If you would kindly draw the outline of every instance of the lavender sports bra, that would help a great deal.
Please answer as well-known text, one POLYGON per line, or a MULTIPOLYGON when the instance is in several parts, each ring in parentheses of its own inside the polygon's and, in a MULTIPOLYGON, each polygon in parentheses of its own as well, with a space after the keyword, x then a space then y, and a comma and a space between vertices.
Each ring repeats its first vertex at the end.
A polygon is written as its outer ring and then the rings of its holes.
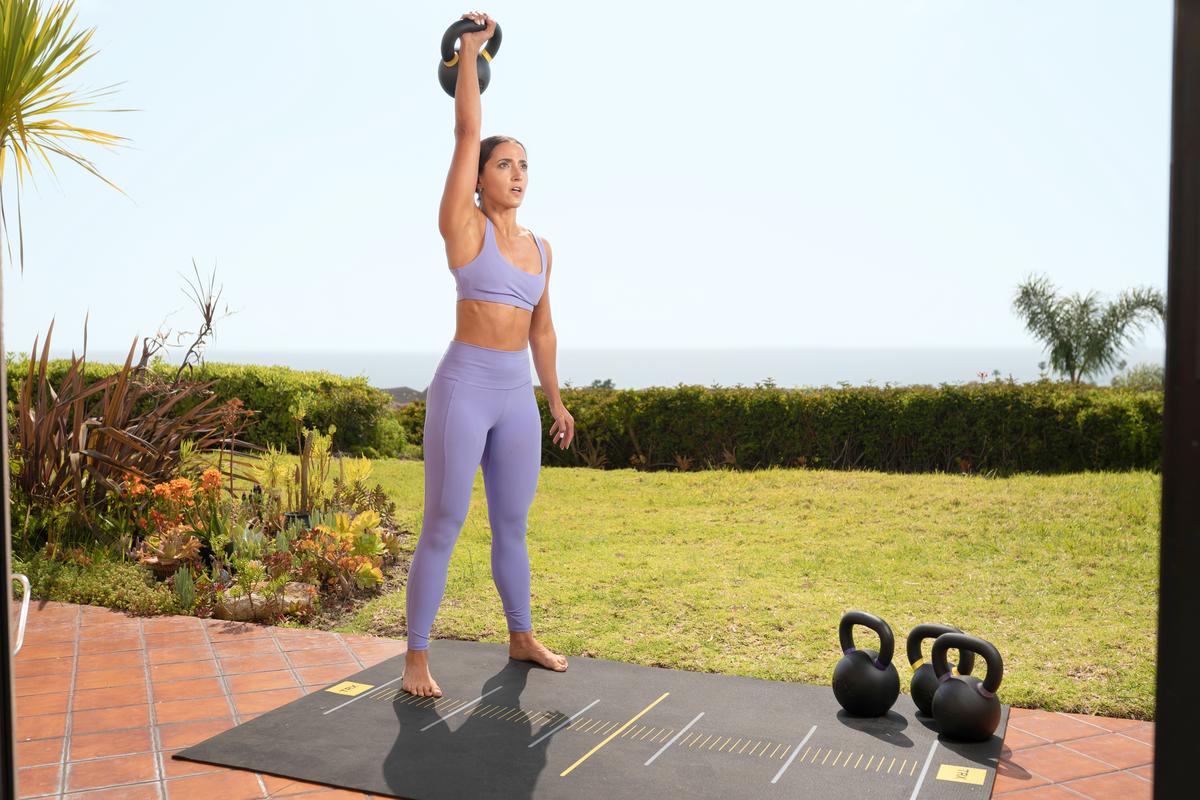
POLYGON ((508 304, 531 311, 540 299, 545 285, 546 257, 540 239, 534 236, 541 258, 541 271, 535 275, 520 269, 503 257, 496 243, 491 219, 485 216, 485 233, 483 247, 474 259, 461 267, 450 267, 456 283, 457 300, 474 299, 508 304))

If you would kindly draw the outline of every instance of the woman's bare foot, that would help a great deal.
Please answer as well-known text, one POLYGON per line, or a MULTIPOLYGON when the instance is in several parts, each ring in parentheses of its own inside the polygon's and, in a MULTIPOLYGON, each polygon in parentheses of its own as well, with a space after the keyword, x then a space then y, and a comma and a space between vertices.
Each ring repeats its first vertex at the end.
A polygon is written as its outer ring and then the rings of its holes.
POLYGON ((418 696, 426 696, 441 697, 443 692, 431 676, 428 665, 428 654, 426 650, 416 650, 408 649, 406 653, 405 668, 401 686, 402 690, 418 696))
POLYGON ((556 671, 565 671, 568 667, 566 658, 552 652, 534 638, 532 632, 520 632, 510 631, 510 658, 518 660, 527 660, 536 662, 549 669, 556 671))

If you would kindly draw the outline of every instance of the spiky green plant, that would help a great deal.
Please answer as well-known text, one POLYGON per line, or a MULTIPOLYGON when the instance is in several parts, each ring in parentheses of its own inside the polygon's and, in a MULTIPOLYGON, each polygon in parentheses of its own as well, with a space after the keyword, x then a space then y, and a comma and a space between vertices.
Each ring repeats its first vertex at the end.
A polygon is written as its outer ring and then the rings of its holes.
POLYGON ((184 565, 175 573, 173 586, 174 592, 183 609, 190 610, 194 605, 197 595, 194 581, 188 566, 184 565))
MULTIPOLYGON (((55 175, 49 153, 64 157, 82 167, 124 195, 123 190, 101 174, 90 160, 67 148, 72 139, 110 147, 128 139, 117 135, 74 125, 62 118, 64 112, 94 105, 88 95, 64 87, 65 81, 96 54, 87 48, 95 28, 73 32, 73 1, 61 2, 44 11, 39 0, 4 0, 0 5, 0 237, 7 239, 8 223, 3 201, 4 177, 10 154, 17 171, 18 253, 23 274, 24 254, 20 207, 20 189, 25 173, 32 173, 33 156, 40 156, 55 175)), ((90 93, 93 98, 112 93, 113 84, 90 93)), ((117 108, 96 110, 119 112, 138 110, 117 108)))
POLYGON ((1139 288, 1122 293, 1113 303, 1105 305, 1098 302, 1093 291, 1081 298, 1077 293, 1069 297, 1058 297, 1055 287, 1044 276, 1029 279, 1019 286, 1012 307, 1024 320, 1028 330, 1045 343, 1050 350, 1050 364, 1054 370, 1069 377, 1071 383, 1077 384, 1083 376, 1091 375, 1115 366, 1123 349, 1134 342, 1133 332, 1141 333, 1145 321, 1165 321, 1165 296, 1154 288, 1139 288))

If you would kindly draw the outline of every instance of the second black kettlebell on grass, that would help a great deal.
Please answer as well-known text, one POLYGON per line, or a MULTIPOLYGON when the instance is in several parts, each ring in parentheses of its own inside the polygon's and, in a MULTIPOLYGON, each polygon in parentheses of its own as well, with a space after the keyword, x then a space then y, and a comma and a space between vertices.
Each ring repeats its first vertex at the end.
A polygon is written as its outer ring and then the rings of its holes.
POLYGON ((832 678, 832 687, 835 697, 848 714, 863 717, 878 717, 886 714, 897 699, 900 687, 898 673, 891 662, 894 651, 894 638, 890 627, 881 618, 863 611, 850 611, 843 615, 839 627, 839 642, 844 654, 835 666, 832 678), (870 628, 880 637, 879 651, 855 648, 852 627, 857 624, 870 628))
MULTIPOLYGON (((949 625, 933 624, 921 624, 913 628, 906 639, 906 654, 914 672, 910 684, 911 697, 920 714, 929 717, 932 713, 932 701, 938 682, 932 664, 924 660, 921 649, 923 642, 928 639, 935 639, 944 633, 963 633, 960 629, 949 625)), ((971 650, 960 651, 959 662, 951 671, 953 675, 969 675, 973 670, 975 654, 971 650)))

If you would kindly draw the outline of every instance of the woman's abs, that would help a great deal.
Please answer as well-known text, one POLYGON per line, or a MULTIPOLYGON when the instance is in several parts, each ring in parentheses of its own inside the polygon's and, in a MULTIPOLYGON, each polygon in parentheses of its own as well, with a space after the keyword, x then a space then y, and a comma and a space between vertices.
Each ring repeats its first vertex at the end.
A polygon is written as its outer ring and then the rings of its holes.
POLYGON ((506 350, 521 350, 527 346, 530 323, 532 312, 506 304, 467 299, 456 302, 456 327, 453 339, 484 347, 506 350))

